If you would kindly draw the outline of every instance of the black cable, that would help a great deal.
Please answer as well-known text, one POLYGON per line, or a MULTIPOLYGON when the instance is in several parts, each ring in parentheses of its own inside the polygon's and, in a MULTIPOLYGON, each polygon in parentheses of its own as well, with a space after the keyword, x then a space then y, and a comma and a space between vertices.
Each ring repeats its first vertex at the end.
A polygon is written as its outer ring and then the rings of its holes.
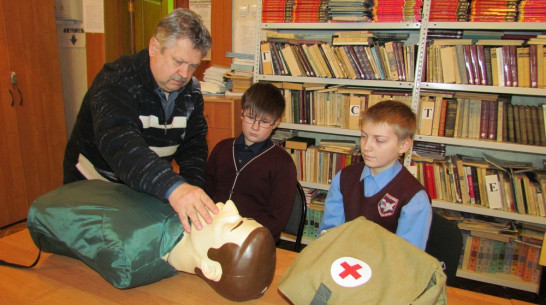
POLYGON ((25 265, 8 262, 0 259, 0 266, 6 266, 15 268, 26 269, 32 268, 37 264, 39 260, 41 255, 41 250, 40 239, 38 236, 38 244, 39 252, 37 257, 34 262, 30 265, 25 265))

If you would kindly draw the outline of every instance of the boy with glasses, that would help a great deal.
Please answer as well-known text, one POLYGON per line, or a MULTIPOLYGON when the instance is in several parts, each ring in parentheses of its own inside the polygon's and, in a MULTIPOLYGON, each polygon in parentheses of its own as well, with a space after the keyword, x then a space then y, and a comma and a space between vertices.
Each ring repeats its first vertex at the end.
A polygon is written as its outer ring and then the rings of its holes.
POLYGON ((205 190, 214 202, 225 202, 232 200, 243 217, 252 218, 270 230, 275 241, 279 240, 280 234, 287 223, 294 202, 297 183, 297 174, 295 165, 290 155, 282 148, 274 144, 270 138, 273 131, 280 123, 280 119, 285 108, 285 101, 280 89, 269 83, 255 83, 242 95, 242 112, 241 116, 242 132, 239 137, 226 139, 218 143, 212 151, 207 162, 205 190))

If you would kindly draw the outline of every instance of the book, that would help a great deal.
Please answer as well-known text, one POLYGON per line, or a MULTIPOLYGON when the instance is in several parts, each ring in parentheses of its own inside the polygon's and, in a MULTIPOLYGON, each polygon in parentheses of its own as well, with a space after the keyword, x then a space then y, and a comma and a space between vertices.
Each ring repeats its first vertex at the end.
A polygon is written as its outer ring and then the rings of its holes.
POLYGON ((332 139, 322 139, 319 141, 319 145, 322 146, 334 146, 345 147, 356 148, 357 146, 356 142, 352 140, 332 139))
POLYGON ((348 55, 346 51, 347 50, 342 47, 333 47, 334 50, 338 55, 341 59, 344 69, 348 74, 348 78, 355 79, 360 78, 360 74, 354 62, 351 62, 348 55))
POLYGON ((306 137, 296 136, 285 140, 285 148, 301 150, 305 150, 309 147, 313 145, 315 145, 315 140, 314 138, 306 137))
MULTIPOLYGON (((445 129, 447 113, 448 99, 442 97, 441 102, 440 113, 438 127, 438 136, 444 136, 445 134, 445 129)), ((453 122, 456 112, 456 108, 453 114, 453 122)))
POLYGON ((384 47, 385 47, 386 62, 388 66, 389 76, 390 74, 390 78, 389 80, 395 81, 399 80, 399 76, 397 66, 395 55, 394 42, 390 41, 385 43, 384 47))
POLYGON ((537 62, 538 58, 537 51, 537 45, 530 45, 529 48, 529 61, 530 59, 529 65, 530 73, 529 71, 530 79, 530 87, 533 88, 538 88, 538 67, 537 62))
POLYGON ((480 248, 480 243, 481 239, 478 237, 473 237, 472 240, 471 248, 469 257, 468 268, 469 271, 477 271, 476 269, 478 254, 478 252, 480 248))
POLYGON ((261 50, 262 73, 266 75, 270 75, 274 74, 273 69, 273 65, 272 61, 271 54, 270 46, 268 42, 261 42, 260 46, 261 50))
POLYGON ((487 77, 486 61, 485 56, 485 50, 483 45, 476 45, 477 58, 478 64, 478 68, 481 82, 479 83, 482 85, 487 85, 488 82, 487 77))
POLYGON ((434 102, 429 100, 430 99, 426 98, 425 99, 421 101, 420 113, 421 113, 420 117, 419 134, 424 135, 431 135, 432 133, 432 129, 434 113, 434 102))
POLYGON ((455 128, 456 118, 458 107, 458 103, 457 99, 453 98, 449 98, 451 99, 443 99, 448 102, 447 103, 446 116, 445 114, 444 136, 447 137, 454 137, 455 133, 455 128))
POLYGON ((496 140, 497 138, 498 126, 497 122, 498 118, 498 101, 494 100, 490 101, 488 101, 489 103, 489 113, 488 134, 488 139, 492 140, 496 140))
POLYGON ((497 48, 491 46, 490 51, 491 68, 492 80, 492 85, 495 86, 500 86, 499 81, 498 67, 497 52, 497 48))
POLYGON ((353 68, 357 74, 357 78, 362 79, 370 79, 372 78, 367 78, 362 65, 360 62, 359 57, 358 57, 354 47, 345 45, 343 47, 348 56, 348 57, 353 68))
POLYGON ((488 139, 489 137, 490 109, 490 104, 488 100, 481 100, 481 104, 479 128, 479 133, 480 131, 479 138, 482 139, 488 139))
POLYGON ((464 243, 463 258, 460 267, 463 270, 468 270, 469 261, 472 245, 473 240, 475 237, 465 234, 466 238, 464 243))
POLYGON ((459 183, 462 202, 468 204, 473 202, 470 196, 470 186, 468 182, 466 168, 463 164, 462 160, 456 155, 452 155, 450 158, 453 165, 459 179, 459 183))
POLYGON ((517 46, 521 46, 525 42, 524 40, 510 39, 480 39, 475 42, 476 45, 497 46, 510 45, 517 46))
POLYGON ((486 85, 490 86, 493 85, 492 76, 493 78, 493 73, 491 59, 491 47, 487 46, 486 46, 483 53, 485 65, 486 73, 486 85))
POLYGON ((501 191, 500 182, 497 174, 490 174, 485 176, 485 185, 487 193, 487 197, 490 209, 497 209, 502 210, 503 208, 502 198, 501 191))
POLYGON ((459 74, 459 77, 461 81, 461 84, 469 84, 469 81, 467 71, 465 65, 465 60, 463 50, 463 46, 461 45, 456 45, 455 48, 456 55, 459 74))
POLYGON ((372 38, 366 37, 333 37, 332 40, 332 45, 336 46, 345 45, 369 45, 373 40, 372 38))

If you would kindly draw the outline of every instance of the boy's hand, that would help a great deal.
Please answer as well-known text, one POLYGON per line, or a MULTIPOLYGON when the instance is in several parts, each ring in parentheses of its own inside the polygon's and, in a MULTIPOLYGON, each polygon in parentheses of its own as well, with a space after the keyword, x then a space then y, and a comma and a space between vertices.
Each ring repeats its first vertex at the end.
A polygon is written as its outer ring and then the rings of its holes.
POLYGON ((212 218, 210 212, 217 214, 219 210, 218 208, 206 193, 200 188, 187 183, 184 183, 176 188, 171 194, 168 199, 170 204, 178 214, 183 227, 186 232, 191 232, 191 226, 187 218, 189 218, 197 230, 201 230, 202 226, 200 217, 208 224, 212 223, 212 218))

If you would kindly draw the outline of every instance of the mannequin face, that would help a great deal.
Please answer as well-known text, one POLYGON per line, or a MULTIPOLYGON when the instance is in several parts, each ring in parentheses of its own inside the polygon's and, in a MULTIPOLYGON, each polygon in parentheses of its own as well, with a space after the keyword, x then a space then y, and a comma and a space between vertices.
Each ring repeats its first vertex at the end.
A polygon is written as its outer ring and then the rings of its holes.
POLYGON ((270 285, 273 279, 276 261, 276 250, 274 241, 269 230, 252 219, 242 217, 239 213, 233 202, 229 200, 225 204, 217 202, 220 212, 213 216, 212 224, 207 224, 203 221, 204 227, 199 231, 193 228, 190 233, 185 233, 182 239, 165 259, 177 270, 199 275, 217 292, 228 299, 236 301, 244 301, 260 297, 270 285))
MULTIPOLYGON (((234 203, 230 200, 225 203, 216 203, 219 208, 219 213, 213 216, 213 222, 205 226, 200 230, 192 229, 190 236, 195 250, 203 256, 207 256, 207 253, 210 248, 218 248, 227 243, 234 243, 240 247, 253 230, 257 228, 262 227, 259 223, 252 219, 242 217, 239 213, 234 203)), ((201 223, 206 223, 202 219, 201 223)))

